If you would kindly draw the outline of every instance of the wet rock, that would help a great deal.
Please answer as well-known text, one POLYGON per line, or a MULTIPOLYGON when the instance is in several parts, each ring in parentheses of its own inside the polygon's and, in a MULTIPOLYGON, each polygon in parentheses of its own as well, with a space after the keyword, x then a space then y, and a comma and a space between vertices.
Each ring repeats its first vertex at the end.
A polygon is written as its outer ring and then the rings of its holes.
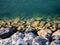
POLYGON ((49 43, 49 41, 42 37, 38 37, 40 36, 36 37, 33 39, 32 45, 48 45, 49 43))
POLYGON ((55 39, 60 39, 60 30, 58 30, 52 34, 52 38, 55 39))
POLYGON ((50 45, 60 45, 60 40, 54 40, 56 41, 52 41, 50 45))

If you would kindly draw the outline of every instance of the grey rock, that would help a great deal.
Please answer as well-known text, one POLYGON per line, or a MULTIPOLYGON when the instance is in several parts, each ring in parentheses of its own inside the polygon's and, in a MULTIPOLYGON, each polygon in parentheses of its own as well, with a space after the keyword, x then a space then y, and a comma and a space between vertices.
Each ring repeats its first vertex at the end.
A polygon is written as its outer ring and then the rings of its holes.
POLYGON ((5 33, 9 32, 9 28, 7 28, 1 27, 0 30, 0 35, 4 34, 5 33))
POLYGON ((32 40, 37 36, 35 35, 31 32, 28 33, 25 33, 25 37, 22 39, 29 44, 27 45, 32 45, 32 40))
POLYGON ((36 35, 35 35, 31 32, 29 33, 25 33, 25 37, 22 39, 25 41, 30 40, 34 40, 32 39, 36 37, 36 35))
POLYGON ((46 39, 42 37, 37 36, 37 37, 34 38, 32 44, 33 45, 48 45, 49 43, 50 42, 46 39))
POLYGON ((16 43, 15 45, 27 45, 27 41, 26 43, 23 39, 19 38, 16 43))
POLYGON ((54 40, 56 41, 52 41, 50 45, 60 45, 60 40, 54 40))
POLYGON ((8 38, 0 40, 2 41, 2 45, 11 45, 11 41, 12 43, 11 38, 8 38))
POLYGON ((21 32, 16 32, 15 34, 11 36, 12 40, 12 44, 15 45, 22 45, 20 44, 24 45, 25 43, 23 40, 24 34, 20 33, 21 32))

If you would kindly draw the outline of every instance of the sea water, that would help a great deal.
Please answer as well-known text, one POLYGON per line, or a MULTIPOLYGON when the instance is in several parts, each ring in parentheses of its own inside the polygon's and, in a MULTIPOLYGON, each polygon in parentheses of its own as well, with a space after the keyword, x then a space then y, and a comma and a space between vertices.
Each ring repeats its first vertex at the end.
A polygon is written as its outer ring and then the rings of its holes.
POLYGON ((60 2, 59 4, 60 0, 0 0, 0 19, 6 19, 10 18, 8 19, 18 17, 23 18, 21 17, 27 18, 29 18, 34 17, 32 18, 40 17, 47 18, 48 17, 52 17, 53 18, 54 17, 59 18, 60 16, 60 2))

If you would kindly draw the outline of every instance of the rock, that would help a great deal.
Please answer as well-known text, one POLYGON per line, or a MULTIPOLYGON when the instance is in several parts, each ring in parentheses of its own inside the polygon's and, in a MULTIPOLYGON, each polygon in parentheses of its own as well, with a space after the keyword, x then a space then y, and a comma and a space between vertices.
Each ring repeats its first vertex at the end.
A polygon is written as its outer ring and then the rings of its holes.
POLYGON ((11 38, 8 38, 0 40, 2 41, 2 45, 11 45, 11 41, 12 43, 11 38))
MULTIPOLYGON (((11 37, 13 34, 17 32, 16 27, 10 27, 12 28, 7 28, 6 30, 4 29, 3 31, 2 29, 3 34, 0 34, 0 38, 4 39, 7 38, 11 37), (6 31, 6 33, 4 33, 4 30, 6 31), (10 31, 7 31, 8 30, 10 31)), ((2 31, 0 31, 0 32, 1 32, 2 31)))
POLYGON ((26 43, 23 39, 19 38, 16 43, 15 45, 27 45, 27 41, 26 43))
POLYGON ((45 38, 49 38, 49 37, 52 32, 48 29, 44 29, 46 30, 41 30, 37 32, 39 36, 41 36, 45 38))
POLYGON ((21 37, 23 39, 25 35, 23 33, 19 32, 17 35, 19 36, 17 37, 21 37))
POLYGON ((58 30, 52 34, 52 38, 55 39, 60 39, 60 30, 58 30))
POLYGON ((29 33, 25 33, 25 36, 23 40, 27 42, 29 44, 27 45, 32 45, 32 41, 34 37, 35 39, 36 35, 35 35, 31 32, 29 33))
POLYGON ((49 41, 42 37, 37 36, 37 37, 34 38, 32 42, 32 45, 48 45, 49 43, 49 41))
POLYGON ((2 40, 0 38, 0 45, 2 45, 2 40))
POLYGON ((32 45, 32 40, 28 40, 26 41, 28 45, 32 45))
POLYGON ((27 40, 31 40, 37 36, 35 35, 31 32, 29 33, 25 33, 25 36, 23 40, 26 41, 27 40))
POLYGON ((50 45, 60 45, 60 40, 54 40, 56 41, 52 41, 50 45))
POLYGON ((31 32, 35 34, 36 35, 38 35, 37 32, 34 27, 32 27, 30 28, 24 32, 26 33, 30 33, 31 32))
POLYGON ((9 28, 7 28, 1 27, 0 30, 0 35, 4 34, 5 33, 9 32, 9 28))

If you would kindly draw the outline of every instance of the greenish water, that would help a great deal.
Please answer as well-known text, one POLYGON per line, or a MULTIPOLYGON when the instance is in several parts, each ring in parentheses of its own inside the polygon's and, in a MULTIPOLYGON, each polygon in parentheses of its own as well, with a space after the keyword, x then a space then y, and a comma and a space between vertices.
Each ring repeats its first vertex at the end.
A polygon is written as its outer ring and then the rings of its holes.
POLYGON ((22 18, 22 17, 26 18, 30 18, 33 17, 34 18, 39 17, 48 18, 50 16, 53 18, 60 18, 60 0, 0 0, 0 19, 5 19, 18 17, 22 18))

